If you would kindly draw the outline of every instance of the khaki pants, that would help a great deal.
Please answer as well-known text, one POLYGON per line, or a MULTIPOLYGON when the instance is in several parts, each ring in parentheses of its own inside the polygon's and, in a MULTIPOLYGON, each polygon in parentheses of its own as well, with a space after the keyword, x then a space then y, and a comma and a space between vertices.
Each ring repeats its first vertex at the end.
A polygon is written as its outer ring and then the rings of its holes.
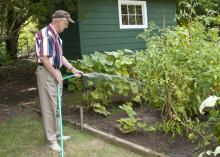
MULTIPOLYGON (((57 83, 49 72, 42 66, 38 66, 36 72, 38 88, 39 96, 40 100, 41 110, 44 128, 45 130, 46 137, 49 143, 51 144, 57 141, 57 136, 61 135, 60 134, 59 129, 59 118, 58 106, 57 87, 57 83)), ((59 74, 61 75, 61 71, 56 69, 59 74)), ((61 96, 62 94, 62 84, 61 86, 61 96)))

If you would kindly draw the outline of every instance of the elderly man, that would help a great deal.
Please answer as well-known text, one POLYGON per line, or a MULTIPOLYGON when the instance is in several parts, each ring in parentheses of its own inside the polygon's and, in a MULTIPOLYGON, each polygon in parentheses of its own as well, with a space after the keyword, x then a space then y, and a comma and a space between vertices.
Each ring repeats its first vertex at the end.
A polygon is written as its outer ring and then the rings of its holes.
MULTIPOLYGON (((36 54, 38 66, 36 71, 38 88, 41 107, 42 116, 46 137, 49 143, 50 148, 55 151, 61 151, 61 149, 57 142, 60 136, 59 127, 58 111, 57 100, 57 86, 58 82, 62 87, 63 82, 62 81, 62 75, 59 69, 64 65, 70 71, 75 74, 76 77, 81 77, 82 72, 73 67, 63 55, 62 46, 62 41, 58 34, 68 28, 69 22, 74 23, 74 22, 71 18, 69 13, 63 10, 57 10, 52 17, 52 22, 47 26, 36 33, 36 54)), ((68 136, 63 136, 64 140, 71 138, 68 136)))

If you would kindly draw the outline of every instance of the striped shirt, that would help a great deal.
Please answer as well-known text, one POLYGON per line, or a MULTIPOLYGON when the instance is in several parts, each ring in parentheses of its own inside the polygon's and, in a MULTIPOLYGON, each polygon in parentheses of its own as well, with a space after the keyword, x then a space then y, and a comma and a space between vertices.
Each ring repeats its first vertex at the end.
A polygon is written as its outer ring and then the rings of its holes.
POLYGON ((62 54, 63 56, 62 47, 62 41, 58 34, 52 26, 51 24, 50 24, 36 33, 35 38, 36 36, 36 41, 35 48, 37 60, 38 63, 41 63, 40 58, 41 57, 46 56, 48 57, 51 64, 57 67, 61 67, 62 65, 62 54))

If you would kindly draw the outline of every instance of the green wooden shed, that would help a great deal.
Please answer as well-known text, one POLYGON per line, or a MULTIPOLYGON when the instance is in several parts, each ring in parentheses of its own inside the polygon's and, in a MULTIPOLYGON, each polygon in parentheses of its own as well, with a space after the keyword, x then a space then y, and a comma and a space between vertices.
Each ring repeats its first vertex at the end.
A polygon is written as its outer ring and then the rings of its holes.
POLYGON ((149 23, 152 21, 158 25, 158 26, 163 27, 164 21, 166 21, 166 26, 176 25, 175 24, 174 20, 176 12, 176 0, 77 0, 77 12, 73 18, 76 22, 75 24, 71 24, 69 28, 65 32, 61 34, 63 41, 64 54, 69 58, 80 58, 82 55, 94 52, 95 51, 111 51, 119 49, 133 49, 133 50, 146 48, 146 44, 142 39, 138 39, 137 35, 141 33, 144 29, 148 27, 149 23))

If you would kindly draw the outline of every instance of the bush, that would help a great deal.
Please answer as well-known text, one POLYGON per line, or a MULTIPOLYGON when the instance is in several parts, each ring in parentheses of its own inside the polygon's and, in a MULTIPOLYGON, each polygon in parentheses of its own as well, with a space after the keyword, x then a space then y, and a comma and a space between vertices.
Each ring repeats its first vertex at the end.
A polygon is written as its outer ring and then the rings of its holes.
POLYGON ((198 114, 198 107, 201 102, 201 100, 211 94, 219 94, 220 68, 219 64, 220 60, 219 54, 220 46, 220 39, 216 30, 212 29, 207 30, 205 26, 198 19, 192 22, 190 27, 181 26, 161 30, 162 36, 155 35, 149 36, 151 30, 147 30, 139 36, 146 40, 147 46, 146 51, 137 54, 138 61, 135 67, 136 76, 145 82, 143 93, 143 97, 149 100, 150 104, 156 107, 160 107, 163 114, 169 120, 170 126, 168 127, 162 124, 162 128, 169 132, 173 132, 182 135, 189 130, 194 132, 194 129, 198 120, 192 121, 198 114))

